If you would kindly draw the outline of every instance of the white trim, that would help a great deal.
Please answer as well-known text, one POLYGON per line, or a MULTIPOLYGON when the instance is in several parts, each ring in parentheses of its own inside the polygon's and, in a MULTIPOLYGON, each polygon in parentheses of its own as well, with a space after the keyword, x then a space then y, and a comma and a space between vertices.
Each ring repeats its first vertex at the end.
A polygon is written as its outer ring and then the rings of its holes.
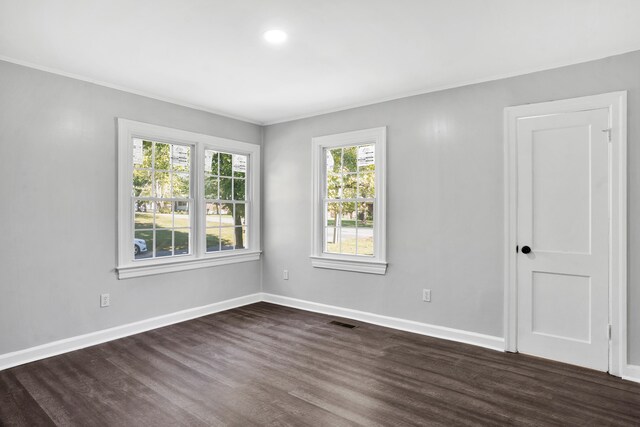
POLYGON ((63 71, 58 69, 39 65, 1 55, 0 60, 10 63, 41 71, 69 78, 128 93, 184 107, 217 115, 218 116, 261 126, 265 124, 263 123, 246 117, 233 115, 213 109, 198 105, 184 102, 171 98, 153 94, 152 93, 129 88, 125 86, 109 83, 80 75, 63 71))
POLYGON ((317 137, 312 138, 312 201, 311 260, 314 267, 380 274, 386 273, 386 137, 386 127, 373 128, 317 137), (335 254, 327 254, 323 252, 324 230, 324 183, 326 159, 324 152, 325 148, 334 148, 344 146, 352 146, 362 144, 375 144, 375 184, 374 243, 374 256, 370 257, 335 254))
POLYGON ((605 94, 504 108, 504 153, 505 235, 504 246, 505 268, 504 280, 505 284, 504 305, 505 351, 517 351, 517 290, 516 286, 517 202, 516 122, 520 118, 557 113, 604 108, 609 108, 610 112, 612 133, 611 154, 611 240, 610 275, 610 320, 612 331, 610 346, 609 371, 612 375, 620 376, 627 363, 627 177, 627 91, 621 91, 605 94))
POLYGON ((365 312, 266 293, 252 294, 155 317, 90 333, 64 339, 0 355, 0 371, 16 366, 73 351, 136 334, 223 311, 263 301, 313 312, 343 317, 404 331, 478 346, 503 352, 504 342, 503 338, 450 328, 365 312))
POLYGON ((116 270, 120 279, 234 263, 260 259, 261 236, 260 201, 260 150, 259 145, 124 119, 118 117, 118 264, 116 270), (132 141, 134 137, 164 142, 185 144, 192 147, 191 158, 191 185, 193 202, 190 210, 192 227, 190 236, 192 254, 182 256, 139 260, 134 260, 132 242, 133 236, 131 189, 131 178, 133 173, 132 156, 132 141), (204 208, 204 148, 247 155, 248 161, 246 196, 248 225, 248 240, 247 249, 213 253, 206 253, 204 238, 205 229, 204 208))
POLYGON ((347 318, 377 325, 419 334, 478 346, 498 351, 504 351, 504 338, 451 328, 392 317, 335 306, 271 294, 263 292, 263 301, 276 304, 319 313, 347 318))
POLYGON ((313 267, 357 272, 384 275, 386 272, 387 266, 387 262, 380 262, 358 259, 335 258, 326 256, 311 256, 311 262, 313 267))
MULTIPOLYGON (((73 351, 170 325, 262 301, 308 311, 347 318, 390 328, 482 347, 498 351, 505 351, 505 340, 499 337, 376 314, 267 293, 256 293, 198 307, 184 310, 102 330, 60 340, 0 355, 0 371, 24 364, 73 351)), ((640 365, 625 365, 621 377, 626 380, 640 382, 640 365)))
POLYGON ((0 355, 0 371, 5 369, 95 345, 169 325, 204 316, 258 302, 262 300, 262 295, 258 293, 227 300, 199 307, 188 309, 135 322, 99 331, 60 340, 22 350, 0 355))
POLYGON ((240 251, 235 253, 225 253, 212 257, 183 261, 170 260, 173 262, 167 262, 157 265, 153 265, 118 267, 117 270, 119 279, 125 279, 167 273, 225 265, 259 260, 261 251, 240 251))
POLYGON ((622 375, 622 379, 623 379, 640 383, 640 365, 626 365, 623 370, 622 375))

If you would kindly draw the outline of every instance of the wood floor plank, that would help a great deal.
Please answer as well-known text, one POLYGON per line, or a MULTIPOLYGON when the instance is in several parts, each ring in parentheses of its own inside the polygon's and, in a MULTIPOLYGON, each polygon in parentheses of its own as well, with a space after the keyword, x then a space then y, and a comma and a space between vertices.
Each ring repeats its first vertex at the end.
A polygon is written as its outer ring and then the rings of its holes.
POLYGON ((55 425, 53 421, 45 412, 32 396, 28 392, 15 376, 13 371, 8 370, 6 371, 0 371, 0 425, 15 426, 51 426, 55 425))
POLYGON ((0 425, 121 425, 152 426, 175 425, 372 426, 453 425, 486 426, 490 425, 549 426, 585 425, 640 426, 640 385, 599 372, 518 354, 509 354, 344 319, 266 303, 258 303, 155 330, 0 372, 0 425), (357 325, 353 330, 329 324, 331 319, 357 325))

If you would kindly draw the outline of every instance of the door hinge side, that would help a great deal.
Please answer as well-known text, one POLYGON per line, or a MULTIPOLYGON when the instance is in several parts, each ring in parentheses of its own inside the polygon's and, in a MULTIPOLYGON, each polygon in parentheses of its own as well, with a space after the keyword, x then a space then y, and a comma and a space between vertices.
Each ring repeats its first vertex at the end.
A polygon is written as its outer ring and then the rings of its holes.
POLYGON ((610 323, 608 326, 608 339, 611 340, 612 334, 612 327, 610 323))
POLYGON ((609 129, 603 129, 602 132, 606 132, 607 133, 608 141, 611 142, 612 142, 612 128, 607 128, 609 129))

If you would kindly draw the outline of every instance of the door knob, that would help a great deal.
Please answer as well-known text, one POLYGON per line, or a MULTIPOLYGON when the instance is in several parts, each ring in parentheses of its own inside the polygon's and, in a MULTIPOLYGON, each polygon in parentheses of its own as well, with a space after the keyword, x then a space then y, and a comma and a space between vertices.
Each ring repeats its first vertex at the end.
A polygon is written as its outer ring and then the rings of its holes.
POLYGON ((521 250, 523 254, 527 254, 531 252, 531 248, 528 246, 523 246, 521 250))

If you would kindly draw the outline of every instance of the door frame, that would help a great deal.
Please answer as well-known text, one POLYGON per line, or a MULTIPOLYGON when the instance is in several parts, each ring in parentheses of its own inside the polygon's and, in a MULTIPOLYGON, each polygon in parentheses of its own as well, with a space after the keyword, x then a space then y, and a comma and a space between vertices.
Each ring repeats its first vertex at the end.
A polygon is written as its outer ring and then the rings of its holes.
POLYGON ((504 319, 505 352, 517 352, 517 200, 517 121, 522 118, 596 109, 608 108, 610 112, 611 143, 609 144, 610 216, 609 295, 609 321, 611 328, 609 347, 609 374, 621 376, 627 364, 627 174, 627 91, 619 91, 604 94, 518 106, 506 107, 504 111, 504 211, 505 221, 504 260, 505 264, 504 319))

